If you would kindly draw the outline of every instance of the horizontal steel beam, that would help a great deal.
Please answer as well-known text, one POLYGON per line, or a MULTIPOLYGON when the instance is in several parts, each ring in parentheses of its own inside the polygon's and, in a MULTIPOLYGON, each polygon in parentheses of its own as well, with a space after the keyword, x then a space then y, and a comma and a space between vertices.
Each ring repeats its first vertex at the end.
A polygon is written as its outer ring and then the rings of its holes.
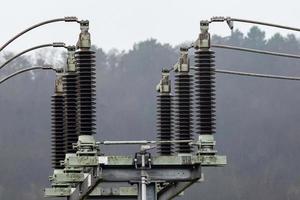
MULTIPOLYGON (((151 182, 161 182, 184 181, 189 181, 201 178, 201 168, 198 164, 198 166, 194 166, 193 168, 187 168, 163 167, 159 167, 148 169, 143 170, 143 173, 145 173, 147 177, 147 179, 151 182)), ((103 168, 102 173, 102 178, 101 182, 135 182, 140 181, 141 177, 141 171, 134 168, 133 169, 127 168, 103 168)))
MULTIPOLYGON (((151 157, 151 165, 156 166, 154 165, 159 165, 170 166, 172 165, 176 166, 181 165, 191 165, 200 164, 203 166, 223 166, 227 164, 227 161, 226 156, 214 155, 209 156, 207 155, 176 155, 174 156, 155 156, 151 157)), ((98 159, 100 165, 121 166, 130 166, 134 165, 133 161, 135 157, 129 156, 99 156, 98 159)))

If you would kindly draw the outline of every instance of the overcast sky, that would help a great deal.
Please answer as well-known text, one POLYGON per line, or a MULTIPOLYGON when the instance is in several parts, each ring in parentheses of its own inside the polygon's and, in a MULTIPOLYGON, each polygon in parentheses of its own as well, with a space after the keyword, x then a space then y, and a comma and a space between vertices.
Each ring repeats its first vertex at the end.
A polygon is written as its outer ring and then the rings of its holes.
MULTIPOLYGON (((195 39, 199 31, 199 23, 200 19, 208 19, 213 16, 229 16, 239 18, 243 18, 260 20, 298 27, 300 27, 300 5, 299 1, 293 0, 277 1, 273 0, 209 0, 205 1, 199 0, 80 0, 2 0, 0 16, 2 20, 0 32, 0 43, 2 44, 18 32, 35 23, 48 19, 69 16, 76 16, 81 19, 89 19, 90 23, 93 43, 107 51, 112 48, 116 48, 120 50, 127 50, 131 48, 134 43, 150 38, 155 38, 164 43, 168 43, 175 45, 185 41, 190 41, 195 39)), ((80 27, 76 24, 57 23, 52 25, 48 25, 31 32, 19 39, 7 48, 9 50, 19 50, 40 44, 57 41, 62 41, 68 44, 75 44, 80 27)), ((221 35, 227 35, 231 33, 225 24, 214 24, 210 32, 221 35)), ((237 22, 234 26, 246 33, 250 25, 243 25, 237 22)), ((261 27, 267 31, 267 37, 275 32, 288 33, 278 29, 268 29, 261 27)))

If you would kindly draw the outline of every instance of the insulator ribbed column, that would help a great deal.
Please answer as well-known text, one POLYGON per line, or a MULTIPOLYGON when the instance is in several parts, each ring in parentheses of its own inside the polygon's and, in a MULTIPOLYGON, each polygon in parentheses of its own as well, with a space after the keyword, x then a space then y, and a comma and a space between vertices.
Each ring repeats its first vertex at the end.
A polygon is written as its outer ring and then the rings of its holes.
MULTIPOLYGON (((167 93, 167 94, 162 93, 157 96, 157 126, 158 140, 163 141, 169 141, 173 139, 172 134, 172 114, 171 116, 172 110, 172 97, 171 95, 167 93)), ((162 144, 158 144, 158 152, 162 155, 170 155, 173 153, 172 148, 173 145, 170 143, 160 143, 162 144)))
POLYGON ((205 135, 214 134, 215 132, 215 78, 214 52, 209 50, 204 50, 203 49, 195 51, 195 93, 196 99, 196 133, 205 135))
POLYGON ((95 133, 95 88, 95 52, 88 50, 77 50, 75 54, 76 65, 78 78, 77 83, 78 103, 77 107, 78 117, 78 124, 77 135, 91 135, 95 133))
MULTIPOLYGON (((178 72, 175 76, 175 126, 176 140, 191 140, 193 139, 192 132, 192 76, 187 72, 178 72)), ((192 152, 192 148, 189 144, 188 142, 186 143, 179 143, 177 146, 177 153, 190 153, 192 152)))
POLYGON ((64 122, 65 138, 65 143, 66 153, 74 153, 77 151, 73 149, 73 143, 77 143, 78 139, 77 128, 77 122, 76 124, 77 116, 77 76, 76 72, 66 72, 66 73, 63 77, 64 96, 65 98, 65 118, 64 122))
POLYGON ((51 98, 51 110, 52 130, 52 136, 51 140, 52 144, 52 165, 54 169, 61 169, 64 167, 60 165, 60 161, 64 160, 65 156, 64 132, 64 125, 63 121, 64 115, 64 98, 62 94, 55 93, 51 98))

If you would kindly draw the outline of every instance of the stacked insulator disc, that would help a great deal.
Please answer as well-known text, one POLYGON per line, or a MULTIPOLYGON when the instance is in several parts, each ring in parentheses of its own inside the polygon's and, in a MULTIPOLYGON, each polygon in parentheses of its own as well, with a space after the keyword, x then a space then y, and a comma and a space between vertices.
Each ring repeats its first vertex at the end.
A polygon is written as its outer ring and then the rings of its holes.
MULTIPOLYGON (((175 75, 175 98, 176 96, 175 103, 175 126, 176 140, 190 140, 193 138, 192 133, 192 79, 191 75, 186 72, 179 72, 179 73, 175 75)), ((191 153, 192 149, 188 142, 183 142, 185 143, 179 143, 177 146, 177 153, 191 153)))
POLYGON ((76 72, 67 72, 63 77, 63 82, 65 102, 65 112, 64 110, 65 118, 64 122, 65 138, 65 143, 66 153, 73 153, 77 152, 73 149, 73 143, 77 143, 78 139, 77 128, 77 122, 76 124, 77 116, 77 76, 76 72))
POLYGON ((76 64, 78 79, 77 83, 78 103, 78 126, 77 133, 80 135, 90 135, 95 133, 95 75, 95 52, 88 50, 78 50, 75 54, 76 64))
POLYGON ((64 160, 65 156, 64 132, 64 122, 63 124, 64 118, 64 98, 62 94, 54 94, 51 98, 51 106, 52 126, 52 165, 54 169, 59 169, 64 168, 60 165, 60 161, 64 160))
POLYGON ((199 134, 211 134, 215 133, 215 87, 214 56, 214 52, 209 50, 199 50, 195 52, 195 85, 196 113, 196 132, 199 134))
MULTIPOLYGON (((171 95, 167 93, 168 94, 161 94, 157 96, 157 126, 158 140, 161 141, 168 141, 172 140, 172 118, 171 114, 172 106, 172 97, 171 95)), ((162 143, 158 144, 158 150, 161 155, 171 155, 172 153, 172 144, 170 143, 162 143)))

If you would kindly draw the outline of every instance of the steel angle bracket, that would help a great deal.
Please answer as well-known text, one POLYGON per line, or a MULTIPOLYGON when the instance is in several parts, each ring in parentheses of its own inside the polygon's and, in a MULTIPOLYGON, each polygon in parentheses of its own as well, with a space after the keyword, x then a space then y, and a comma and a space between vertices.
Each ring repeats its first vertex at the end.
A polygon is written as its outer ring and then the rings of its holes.
POLYGON ((97 197, 101 196, 110 197, 137 197, 138 193, 138 187, 136 186, 132 186, 114 187, 108 187, 96 186, 93 191, 89 194, 89 197, 97 197))
POLYGON ((76 156, 76 154, 69 154, 66 158, 64 162, 66 168, 71 167, 94 167, 98 166, 98 156, 76 156))
POLYGON ((83 182, 84 178, 85 180, 86 175, 83 173, 58 173, 60 174, 55 174, 51 177, 50 178, 49 180, 53 182, 54 183, 74 183, 83 182))
POLYGON ((44 197, 65 197, 70 196, 74 189, 75 188, 65 187, 54 187, 52 188, 45 188, 44 193, 44 197))

